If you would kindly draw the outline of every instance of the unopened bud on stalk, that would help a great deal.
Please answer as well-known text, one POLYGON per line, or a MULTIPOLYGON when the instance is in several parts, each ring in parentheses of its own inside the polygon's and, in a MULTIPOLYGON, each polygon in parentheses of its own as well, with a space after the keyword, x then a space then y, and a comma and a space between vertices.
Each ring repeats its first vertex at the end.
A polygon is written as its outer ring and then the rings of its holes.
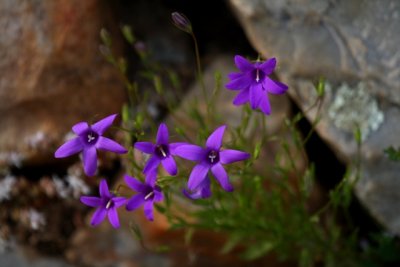
POLYGON ((191 34, 192 32, 192 28, 191 23, 188 18, 184 15, 178 12, 174 12, 171 14, 172 20, 174 25, 181 30, 191 34))

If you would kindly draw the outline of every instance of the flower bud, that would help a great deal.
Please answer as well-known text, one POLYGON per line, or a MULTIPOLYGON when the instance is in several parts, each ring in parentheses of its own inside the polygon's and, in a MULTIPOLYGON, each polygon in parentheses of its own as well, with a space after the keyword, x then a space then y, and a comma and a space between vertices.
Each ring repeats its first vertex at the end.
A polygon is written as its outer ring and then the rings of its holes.
POLYGON ((188 18, 184 15, 178 12, 173 12, 171 15, 173 23, 179 29, 188 33, 192 33, 192 27, 190 22, 188 18))

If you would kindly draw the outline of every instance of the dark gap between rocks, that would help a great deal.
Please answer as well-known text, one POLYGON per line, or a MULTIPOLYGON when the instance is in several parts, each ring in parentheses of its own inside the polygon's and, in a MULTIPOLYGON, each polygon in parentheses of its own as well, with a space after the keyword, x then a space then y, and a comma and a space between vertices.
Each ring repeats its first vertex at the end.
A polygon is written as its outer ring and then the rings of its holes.
MULTIPOLYGON (((335 188, 340 182, 344 176, 346 171, 346 165, 338 159, 334 152, 322 139, 315 131, 304 148, 310 161, 316 164, 316 179, 318 184, 320 184, 327 198, 329 197, 329 191, 335 188)), ((360 239, 368 239, 371 233, 382 231, 383 229, 369 214, 367 210, 363 207, 353 192, 349 209, 347 212, 350 216, 350 220, 359 231, 358 235, 360 239)), ((311 123, 306 119, 304 118, 298 122, 299 129, 303 136, 306 136, 311 129, 311 123)), ((349 228, 345 219, 344 211, 342 210, 339 217, 339 222, 343 227, 347 231, 350 233, 356 229, 349 228)), ((293 115, 301 111, 294 101, 292 102, 293 110, 293 115)))

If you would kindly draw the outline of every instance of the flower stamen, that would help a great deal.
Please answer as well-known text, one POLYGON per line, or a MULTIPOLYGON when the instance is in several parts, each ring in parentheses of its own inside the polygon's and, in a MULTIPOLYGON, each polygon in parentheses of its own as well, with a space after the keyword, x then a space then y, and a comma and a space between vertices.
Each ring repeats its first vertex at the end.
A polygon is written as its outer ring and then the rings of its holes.
POLYGON ((107 203, 106 206, 107 211, 111 206, 112 206, 113 202, 111 198, 107 203))
POLYGON ((95 139, 97 138, 92 134, 94 133, 89 133, 87 137, 88 139, 88 143, 90 143, 95 139))
POLYGON ((209 158, 211 163, 214 163, 214 161, 217 157, 217 153, 215 151, 211 151, 208 156, 208 158, 209 158))
POLYGON ((256 82, 259 82, 260 78, 259 77, 259 70, 257 67, 256 72, 256 82))
POLYGON ((148 193, 144 198, 144 200, 147 200, 153 196, 154 196, 154 192, 152 191, 148 193))
POLYGON ((167 155, 162 146, 161 145, 159 149, 163 157, 166 157, 167 155))

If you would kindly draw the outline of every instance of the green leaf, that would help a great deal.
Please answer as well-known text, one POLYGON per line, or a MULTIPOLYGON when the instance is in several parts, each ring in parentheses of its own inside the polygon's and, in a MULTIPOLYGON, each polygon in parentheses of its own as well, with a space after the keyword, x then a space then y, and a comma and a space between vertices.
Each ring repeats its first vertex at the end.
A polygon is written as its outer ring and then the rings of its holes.
POLYGON ((400 161, 400 148, 396 149, 392 146, 387 148, 384 151, 384 152, 388 157, 390 160, 395 161, 400 161))
POLYGON ((153 83, 157 93, 160 95, 162 95, 163 91, 163 87, 161 79, 159 75, 154 75, 153 78, 153 83))
POLYGON ((143 240, 143 236, 139 227, 136 223, 132 222, 129 223, 129 228, 131 232, 139 241, 143 240))
POLYGON ((102 28, 100 32, 100 36, 103 43, 106 47, 110 48, 112 44, 112 42, 109 32, 104 28, 102 28))
POLYGON ((135 41, 135 38, 132 32, 132 30, 130 26, 128 25, 124 25, 121 27, 121 31, 123 35, 128 42, 128 43, 132 45, 135 41))
POLYGON ((250 247, 244 252, 243 257, 244 259, 249 260, 254 260, 263 256, 270 252, 274 247, 274 245, 272 242, 268 241, 263 241, 265 242, 259 243, 250 247))
POLYGON ((322 77, 321 77, 318 82, 318 83, 316 87, 317 94, 320 98, 321 97, 324 95, 325 91, 325 79, 322 77))
POLYGON ((258 157, 259 157, 263 142, 262 141, 258 141, 260 142, 257 142, 254 150, 253 155, 254 160, 258 159, 258 157))
POLYGON ((238 245, 241 240, 242 242, 242 236, 240 235, 232 235, 225 243, 221 250, 222 255, 223 254, 226 254, 230 252, 238 245))

